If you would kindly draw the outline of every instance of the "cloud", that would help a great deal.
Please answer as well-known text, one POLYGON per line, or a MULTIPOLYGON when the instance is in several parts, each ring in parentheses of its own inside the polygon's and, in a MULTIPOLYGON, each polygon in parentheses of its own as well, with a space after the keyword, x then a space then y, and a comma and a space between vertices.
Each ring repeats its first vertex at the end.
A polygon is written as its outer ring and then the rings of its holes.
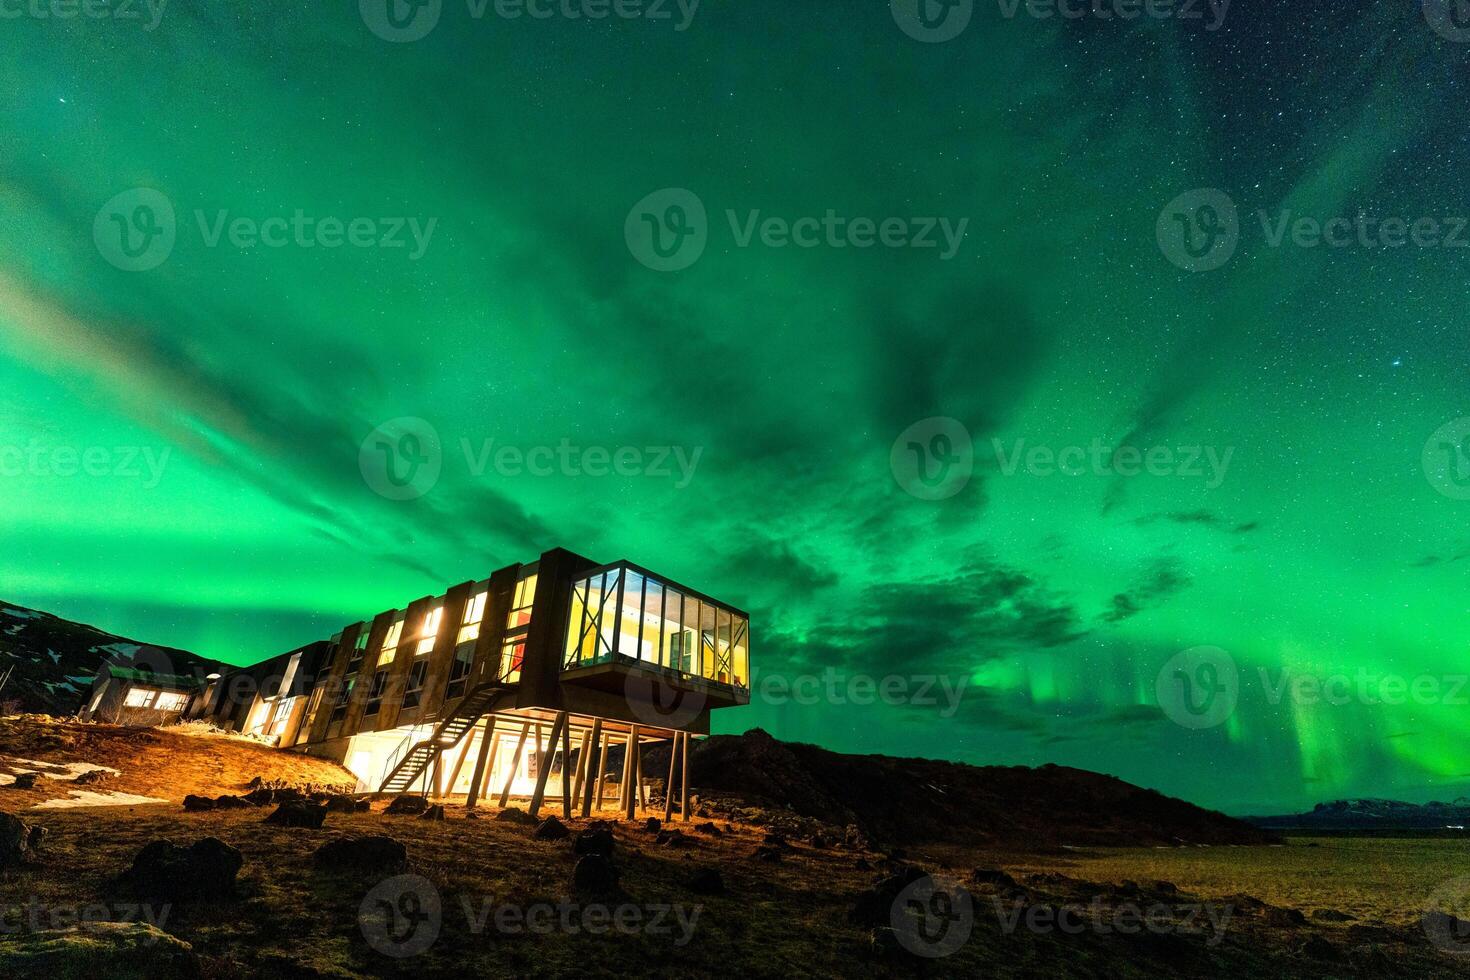
POLYGON ((1183 568, 1182 563, 1173 558, 1161 558, 1156 560, 1140 582, 1128 591, 1115 594, 1111 601, 1111 608, 1101 616, 1103 620, 1114 623, 1121 622, 1141 613, 1152 604, 1177 594, 1191 584, 1192 578, 1183 568))

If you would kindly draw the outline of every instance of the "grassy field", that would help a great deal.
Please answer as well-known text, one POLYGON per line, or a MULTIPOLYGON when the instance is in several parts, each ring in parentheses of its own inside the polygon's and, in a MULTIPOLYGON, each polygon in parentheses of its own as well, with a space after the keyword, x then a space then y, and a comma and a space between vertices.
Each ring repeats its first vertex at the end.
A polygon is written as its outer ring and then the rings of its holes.
MULTIPOLYGON (((1322 909, 1345 913, 1357 921, 1416 926, 1432 893, 1454 879, 1470 877, 1470 839, 1432 838, 1289 837, 1286 846, 1091 850, 1064 857, 1034 858, 1004 865, 1014 873, 1060 872, 1099 882, 1168 880, 1187 892, 1219 897, 1244 892, 1269 903, 1310 913, 1322 909)), ((1470 918, 1470 908, 1441 908, 1470 918)))

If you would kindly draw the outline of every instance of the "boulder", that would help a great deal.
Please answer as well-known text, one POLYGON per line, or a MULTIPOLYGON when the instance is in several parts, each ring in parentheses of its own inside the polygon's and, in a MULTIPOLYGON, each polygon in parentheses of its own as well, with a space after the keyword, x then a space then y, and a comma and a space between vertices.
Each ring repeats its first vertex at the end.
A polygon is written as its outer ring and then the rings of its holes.
POLYGON ((607 827, 596 827, 581 831, 574 840, 574 853, 578 855, 595 855, 610 859, 613 853, 614 845, 614 838, 612 833, 607 827))
POLYGON ((39 773, 22 773, 15 776, 11 788, 23 790, 30 790, 35 788, 36 781, 39 777, 39 773))
POLYGON ((371 800, 366 798, 356 800, 355 811, 359 813, 371 812, 371 800))
POLYGON ((323 826, 327 813, 326 806, 313 804, 308 802, 291 800, 281 803, 279 807, 265 819, 265 823, 279 826, 296 828, 319 829, 323 826))
POLYGON ((706 867, 696 870, 689 880, 688 887, 695 893, 707 895, 715 895, 724 894, 726 890, 721 873, 715 868, 706 867))
POLYGON ((78 775, 73 782, 77 785, 91 785, 100 783, 110 778, 111 774, 103 770, 89 770, 78 775))
POLYGON ((570 836, 570 831, 556 816, 550 815, 537 826, 533 837, 545 840, 563 840, 570 836))
POLYGON ((607 856, 596 853, 587 853, 580 858, 575 867, 573 877, 573 887, 579 894, 606 894, 618 891, 619 875, 607 856))
POLYGON ((884 878, 871 888, 859 894, 848 915, 848 921, 855 925, 878 928, 891 925, 892 908, 900 895, 907 887, 929 876, 926 872, 916 867, 908 867, 901 871, 884 878))
POLYGON ((655 817, 648 817, 645 822, 643 830, 648 833, 657 834, 660 832, 662 825, 660 820, 655 817))
POLYGON ((776 833, 766 833, 764 840, 764 846, 777 849, 783 852, 789 853, 795 850, 789 843, 784 836, 776 833))
POLYGON ((34 861, 38 857, 37 851, 46 834, 46 828, 28 825, 12 814, 0 812, 0 868, 16 866, 34 861))
POLYGON ((1002 870, 977 867, 972 870, 969 877, 971 883, 979 885, 990 885, 1000 888, 1015 888, 1019 885, 1012 876, 1002 870))
POLYGON ((435 804, 430 806, 419 815, 418 819, 443 822, 446 818, 444 806, 439 804, 435 804))
POLYGON ((695 825, 694 830, 697 832, 714 836, 723 836, 723 832, 714 822, 706 822, 695 825))
POLYGON ((784 852, 777 848, 773 847, 764 846, 757 849, 753 856, 755 860, 770 863, 780 863, 784 858, 784 852))
POLYGON ((358 838, 348 837, 336 839, 321 846, 313 854, 313 862, 322 872, 344 874, 391 875, 401 873, 407 865, 406 847, 400 842, 388 836, 369 836, 358 838))
POLYGON ((216 801, 210 798, 189 794, 183 799, 183 808, 185 812, 205 812, 212 811, 218 808, 216 801))
POLYGON ((661 831, 656 838, 656 844, 677 848, 689 848, 697 845, 697 841, 678 830, 661 831))
POLYGON ((526 812, 515 807, 506 807, 497 814, 495 819, 505 821, 531 825, 537 823, 536 818, 532 817, 526 812))
POLYGON ((231 795, 222 795, 213 800, 214 805, 213 809, 224 810, 253 808, 253 804, 240 797, 231 795))
POLYGON ((191 899, 218 899, 233 895, 236 876, 244 860, 239 851, 214 837, 202 839, 187 847, 178 846, 165 839, 155 840, 144 846, 135 857, 130 868, 121 875, 121 881, 140 896, 168 900, 191 899))
POLYGON ((6 975, 14 977, 47 977, 56 978, 105 977, 109 980, 196 980, 200 975, 200 962, 189 944, 151 925, 139 922, 90 922, 77 928, 20 933, 7 941, 4 954, 6 975))
POLYGON ((1345 922, 1353 920, 1353 916, 1334 909, 1316 909, 1311 914, 1311 918, 1316 921, 1323 922, 1345 922))
POLYGON ((353 813, 358 812, 358 800, 351 795, 329 795, 324 803, 329 813, 353 813))
POLYGON ((420 815, 427 811, 429 807, 428 801, 422 797, 414 795, 402 795, 393 799, 385 810, 385 814, 394 815, 420 815))
POLYGON ((259 806, 278 805, 286 802, 297 801, 305 801, 305 795, 296 789, 277 789, 261 788, 246 794, 243 799, 252 805, 259 806))
POLYGON ((263 788, 264 784, 262 777, 257 776, 252 779, 246 786, 247 791, 254 791, 263 788))

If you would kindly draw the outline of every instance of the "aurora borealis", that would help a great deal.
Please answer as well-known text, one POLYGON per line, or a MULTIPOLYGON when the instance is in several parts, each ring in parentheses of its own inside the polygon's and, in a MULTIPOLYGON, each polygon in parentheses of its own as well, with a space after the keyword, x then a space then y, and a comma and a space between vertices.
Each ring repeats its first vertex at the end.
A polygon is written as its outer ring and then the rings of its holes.
POLYGON ((1446 800, 1470 792, 1467 618, 1470 502, 1432 462, 1469 412, 1466 217, 1470 145, 1461 107, 1470 50, 1414 4, 1231 4, 1222 19, 1043 17, 978 3, 961 35, 931 44, 908 36, 887 4, 664 4, 672 17, 513 17, 447 0, 422 39, 386 41, 352 5, 249 5, 174 0, 152 18, 17 16, 0 18, 0 415, 4 436, 0 597, 125 634, 238 662, 254 661, 557 545, 606 562, 625 557, 750 611, 756 698, 718 721, 843 750, 1091 768, 1230 812, 1286 811, 1344 795, 1446 800), (1192 647, 1219 647, 1238 667, 1238 704, 1221 723, 1195 729, 1169 720, 1156 701, 1159 670, 1192 647), (376 427, 421 418, 439 441, 432 488, 401 500, 364 477, 376 427), (1164 243, 1172 201, 1213 188, 1238 210, 1230 254, 1208 269, 1164 243), (163 231, 134 206, 141 187, 172 207, 168 254, 155 263, 109 252, 108 233, 163 231), (852 695, 853 677, 932 679, 937 705, 852 695), (899 485, 911 444, 961 467, 950 484, 899 485), (762 690, 761 675, 818 677, 806 704, 762 690), (1436 235, 1385 237, 1384 219, 1435 223, 1436 235), (1282 677, 1348 678, 1315 699, 1282 677), (1353 230, 1315 244, 1300 217, 1353 230))

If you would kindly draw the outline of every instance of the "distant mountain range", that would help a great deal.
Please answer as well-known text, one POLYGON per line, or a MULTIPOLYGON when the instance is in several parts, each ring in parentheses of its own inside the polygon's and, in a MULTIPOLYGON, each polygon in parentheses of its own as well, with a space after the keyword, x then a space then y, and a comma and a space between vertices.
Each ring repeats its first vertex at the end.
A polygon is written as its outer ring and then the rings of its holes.
POLYGON ((158 673, 180 673, 199 677, 218 669, 221 664, 182 650, 147 644, 21 606, 0 602, 0 677, 11 672, 0 693, 0 703, 19 702, 22 711, 62 715, 73 714, 80 708, 98 670, 107 662, 123 666, 146 666, 158 673))
POLYGON ((1242 818, 1255 826, 1275 830, 1340 830, 1344 831, 1460 830, 1470 827, 1470 797, 1461 797, 1449 802, 1433 801, 1421 804, 1378 798, 1347 799, 1318 804, 1311 812, 1289 815, 1242 818))

